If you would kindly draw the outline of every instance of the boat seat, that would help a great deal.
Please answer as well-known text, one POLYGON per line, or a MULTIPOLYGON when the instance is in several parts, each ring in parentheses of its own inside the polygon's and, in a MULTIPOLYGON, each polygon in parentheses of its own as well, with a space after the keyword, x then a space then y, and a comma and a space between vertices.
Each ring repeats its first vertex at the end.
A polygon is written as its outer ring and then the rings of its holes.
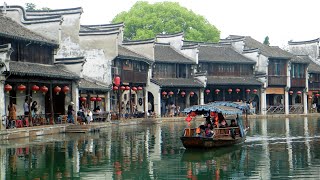
POLYGON ((187 128, 186 130, 185 128, 184 135, 186 137, 190 137, 194 136, 195 130, 196 129, 191 129, 187 128))

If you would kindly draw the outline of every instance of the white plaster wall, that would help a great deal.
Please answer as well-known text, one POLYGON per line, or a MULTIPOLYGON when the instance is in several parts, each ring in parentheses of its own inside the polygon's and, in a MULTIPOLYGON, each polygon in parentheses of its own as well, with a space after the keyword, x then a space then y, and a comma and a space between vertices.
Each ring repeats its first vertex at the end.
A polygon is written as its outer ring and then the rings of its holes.
POLYGON ((84 53, 82 49, 81 51, 79 44, 71 40, 71 37, 66 37, 68 38, 62 38, 60 44, 60 46, 58 50, 56 56, 55 54, 55 58, 68 58, 79 57, 84 56, 84 53))
POLYGON ((103 50, 105 58, 109 60, 113 60, 118 54, 117 41, 118 43, 118 34, 112 34, 110 35, 102 35, 84 36, 80 36, 79 38, 80 48, 84 50, 89 50, 96 49, 103 50))
POLYGON ((184 35, 179 35, 181 36, 170 37, 164 38, 158 37, 156 38, 156 42, 161 43, 171 43, 169 44, 175 48, 175 49, 180 50, 183 44, 184 37, 182 36, 184 35))
POLYGON ((288 46, 289 52, 290 52, 297 55, 310 55, 313 59, 317 59, 319 55, 319 45, 316 41, 315 43, 306 44, 294 45, 290 45, 288 46))
POLYGON ((6 11, 6 17, 10 17, 11 18, 15 21, 20 24, 22 24, 21 21, 23 19, 23 15, 21 10, 19 9, 14 9, 14 11, 6 11))
POLYGON ((236 42, 232 42, 231 44, 235 49, 237 51, 241 53, 243 52, 244 46, 245 45, 244 41, 238 41, 236 42))
POLYGON ((79 63, 75 64, 66 64, 63 66, 67 67, 65 68, 72 72, 80 76, 81 78, 82 74, 81 72, 82 70, 82 63, 79 63))
POLYGON ((142 54, 152 60, 154 60, 154 43, 149 43, 147 44, 140 44, 130 45, 126 45, 124 46, 140 54, 142 54))
POLYGON ((161 112, 161 99, 159 91, 160 93, 160 87, 157 85, 151 82, 150 83, 148 87, 146 87, 146 91, 147 91, 153 94, 154 98, 154 110, 157 115, 160 116, 161 112))
POLYGON ((61 26, 61 38, 60 47, 55 58, 78 57, 83 55, 83 53, 80 49, 79 42, 79 37, 80 23, 80 19, 81 15, 79 14, 71 14, 69 15, 63 15, 63 20, 64 20, 61 26))
POLYGON ((60 41, 60 22, 53 22, 49 23, 44 23, 34 24, 26 25, 25 27, 45 37, 55 41, 58 42, 60 41))
POLYGON ((255 69, 255 71, 263 72, 267 73, 268 67, 268 59, 267 57, 263 55, 258 53, 259 52, 251 52, 253 53, 248 53, 242 54, 246 57, 256 62, 255 69))
POLYGON ((198 52, 199 52, 197 48, 193 48, 195 49, 184 49, 180 50, 181 53, 190 58, 195 62, 198 64, 198 52))
POLYGON ((61 37, 62 35, 62 39, 70 38, 72 42, 79 43, 79 36, 78 36, 80 28, 80 22, 81 14, 71 14, 67 15, 63 15, 63 22, 61 28, 62 32, 61 37))
POLYGON ((112 84, 111 65, 111 60, 107 60, 105 57, 105 53, 100 49, 91 49, 93 50, 89 50, 85 51, 84 55, 86 58, 86 62, 83 66, 83 69, 82 74, 89 77, 107 84, 112 84))
MULTIPOLYGON (((0 83, 0 119, 1 117, 0 126, 0 130, 1 130, 5 129, 5 123, 6 125, 5 121, 3 124, 2 121, 2 116, 5 115, 6 115, 6 108, 7 110, 6 106, 7 98, 5 98, 4 85, 3 83, 0 83)), ((5 80, 5 76, 1 75, 0 78, 1 81, 5 80)), ((1 174, 0 176, 1 178, 1 174)))
POLYGON ((83 75, 90 77, 108 84, 112 84, 112 77, 111 72, 112 60, 117 56, 118 52, 118 47, 117 49, 118 41, 118 34, 111 34, 113 35, 97 36, 80 36, 80 46, 83 50, 83 54, 86 58, 86 62, 83 67, 83 75))

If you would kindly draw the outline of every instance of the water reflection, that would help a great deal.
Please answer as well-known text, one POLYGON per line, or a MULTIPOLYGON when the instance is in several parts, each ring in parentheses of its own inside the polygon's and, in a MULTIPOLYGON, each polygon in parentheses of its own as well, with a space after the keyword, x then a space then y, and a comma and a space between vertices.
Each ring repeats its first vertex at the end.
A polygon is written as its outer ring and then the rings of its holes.
POLYGON ((184 122, 178 123, 167 123, 145 126, 124 126, 120 127, 116 125, 106 129, 99 133, 85 134, 62 134, 31 139, 23 139, 5 142, 0 145, 0 164, 1 168, 0 179, 105 179, 226 179, 230 178, 237 179, 286 179, 294 177, 301 178, 319 178, 318 170, 320 165, 319 138, 319 118, 309 119, 305 117, 300 119, 266 119, 250 120, 251 129, 244 144, 230 147, 204 151, 184 150, 179 138, 186 125, 184 122))

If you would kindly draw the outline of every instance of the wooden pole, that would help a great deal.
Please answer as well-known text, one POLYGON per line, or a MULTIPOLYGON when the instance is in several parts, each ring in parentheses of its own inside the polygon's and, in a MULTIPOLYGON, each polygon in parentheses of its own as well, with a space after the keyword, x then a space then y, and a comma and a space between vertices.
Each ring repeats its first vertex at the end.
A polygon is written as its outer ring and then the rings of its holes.
POLYGON ((29 126, 33 126, 32 119, 32 114, 31 109, 32 101, 30 97, 31 95, 30 91, 31 93, 30 88, 31 88, 30 84, 30 80, 28 78, 28 82, 27 87, 28 87, 27 94, 27 99, 28 99, 27 101, 29 105, 28 108, 29 106, 29 114, 28 116, 29 126))
POLYGON ((53 91, 53 86, 51 81, 50 83, 50 107, 51 113, 50 124, 52 124, 53 126, 54 122, 54 114, 53 99, 53 93, 52 95, 53 91))
POLYGON ((119 85, 118 92, 118 103, 119 109, 118 120, 122 119, 121 118, 121 107, 122 109, 121 104, 121 93, 120 95, 121 92, 120 87, 119 85))

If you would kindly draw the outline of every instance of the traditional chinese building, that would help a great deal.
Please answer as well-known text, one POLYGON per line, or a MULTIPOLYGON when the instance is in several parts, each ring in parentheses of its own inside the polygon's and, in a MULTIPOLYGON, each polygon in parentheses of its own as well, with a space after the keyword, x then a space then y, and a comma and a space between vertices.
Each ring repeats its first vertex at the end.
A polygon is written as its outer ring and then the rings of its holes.
POLYGON ((9 17, 4 16, 0 16, 1 30, 1 35, 2 52, 5 56, 3 70, 3 82, 7 85, 5 89, 1 87, 1 91, 5 90, 8 93, 2 93, 4 100, 2 106, 3 115, 6 108, 10 102, 16 103, 17 111, 17 115, 23 115, 23 104, 25 100, 38 102, 39 110, 39 114, 48 117, 52 117, 57 114, 64 114, 67 105, 72 101, 76 100, 76 84, 80 77, 76 74, 70 71, 64 66, 54 64, 54 51, 58 48, 58 44, 53 40, 47 38, 37 34, 19 24, 9 17))

